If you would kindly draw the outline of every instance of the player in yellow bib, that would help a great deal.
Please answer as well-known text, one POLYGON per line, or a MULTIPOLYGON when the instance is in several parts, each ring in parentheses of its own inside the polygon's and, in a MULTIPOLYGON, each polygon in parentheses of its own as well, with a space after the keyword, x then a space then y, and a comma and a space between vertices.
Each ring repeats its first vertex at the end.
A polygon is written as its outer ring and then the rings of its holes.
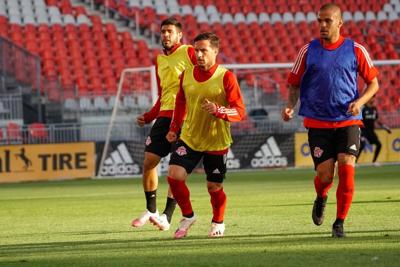
POLYGON ((146 141, 143 169, 143 184, 146 200, 146 209, 138 218, 134 219, 131 223, 133 227, 141 227, 149 220, 161 230, 168 230, 170 225, 172 215, 176 206, 176 202, 169 191, 164 212, 160 215, 158 212, 156 204, 156 196, 158 185, 158 177, 156 168, 162 158, 168 155, 171 150, 171 144, 167 141, 165 137, 168 132, 175 104, 175 100, 179 87, 179 77, 184 70, 196 63, 193 46, 185 45, 180 43, 182 36, 182 28, 181 23, 174 18, 168 18, 161 23, 161 39, 164 50, 164 53, 157 56, 156 69, 158 89, 158 98, 151 110, 137 117, 137 124, 141 127, 156 120, 146 141))
POLYGON ((207 178, 207 186, 211 199, 213 214, 209 237, 223 237, 225 228, 224 217, 226 202, 226 195, 223 189, 223 182, 226 172, 226 155, 232 142, 230 130, 230 123, 242 120, 245 115, 245 108, 239 86, 236 77, 229 71, 216 63, 216 59, 219 49, 219 39, 214 33, 202 33, 194 39, 195 53, 198 65, 186 69, 181 76, 180 87, 176 100, 174 114, 167 138, 169 142, 175 142, 169 165, 168 180, 173 195, 181 209, 183 217, 175 233, 174 237, 178 239, 186 236, 189 229, 196 219, 190 200, 190 194, 185 182, 188 176, 202 159, 207 178), (180 140, 177 140, 177 134, 181 130, 180 140))

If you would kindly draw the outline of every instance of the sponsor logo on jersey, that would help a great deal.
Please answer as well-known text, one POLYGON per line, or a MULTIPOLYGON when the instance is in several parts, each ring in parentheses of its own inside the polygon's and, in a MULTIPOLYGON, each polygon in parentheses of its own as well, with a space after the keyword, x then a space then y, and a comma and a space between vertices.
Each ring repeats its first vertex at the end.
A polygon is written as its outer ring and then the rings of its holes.
POLYGON ((125 144, 121 142, 115 150, 111 152, 104 162, 100 174, 103 176, 126 176, 138 174, 140 173, 140 166, 136 163, 133 160, 125 144))
POLYGON ((272 167, 282 167, 287 166, 287 157, 283 156, 282 155, 281 151, 276 142, 275 138, 272 136, 267 139, 267 140, 254 155, 254 157, 251 161, 251 165, 253 168, 272 167))

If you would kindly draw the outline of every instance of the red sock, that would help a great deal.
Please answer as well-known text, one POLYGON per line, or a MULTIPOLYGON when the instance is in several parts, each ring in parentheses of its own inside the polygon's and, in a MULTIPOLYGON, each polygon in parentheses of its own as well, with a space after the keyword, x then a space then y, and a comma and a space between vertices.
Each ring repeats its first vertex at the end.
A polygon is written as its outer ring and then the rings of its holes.
POLYGON ((171 191, 174 197, 182 211, 182 215, 186 217, 190 216, 194 213, 193 212, 190 200, 190 193, 188 188, 185 183, 185 181, 176 180, 170 177, 167 177, 168 182, 170 186, 171 191))
POLYGON ((347 164, 339 165, 338 173, 339 177, 339 182, 338 187, 336 192, 337 202, 337 218, 344 220, 346 217, 351 205, 354 189, 354 179, 355 171, 354 166, 347 164))
POLYGON ((324 184, 318 176, 315 176, 314 183, 315 189, 318 197, 326 198, 324 197, 326 197, 329 190, 332 186, 333 183, 331 182, 325 183, 324 184))
POLYGON ((213 216, 212 221, 218 223, 222 223, 224 219, 224 214, 226 206, 227 198, 225 193, 221 187, 221 189, 213 192, 208 191, 211 197, 211 202, 213 210, 213 216))

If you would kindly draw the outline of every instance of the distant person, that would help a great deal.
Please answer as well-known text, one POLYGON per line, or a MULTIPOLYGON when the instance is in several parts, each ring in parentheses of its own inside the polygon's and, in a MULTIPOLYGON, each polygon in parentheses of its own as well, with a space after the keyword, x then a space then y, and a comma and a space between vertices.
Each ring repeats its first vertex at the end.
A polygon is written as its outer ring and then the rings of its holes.
POLYGON ((181 76, 179 92, 177 96, 173 118, 167 138, 170 142, 176 142, 169 162, 168 181, 172 192, 181 210, 183 217, 175 233, 174 238, 179 239, 185 237, 189 229, 196 222, 196 216, 192 208, 189 189, 186 184, 187 177, 202 159, 207 181, 207 187, 210 197, 213 214, 208 237, 223 237, 225 229, 224 217, 227 198, 222 186, 226 172, 226 158, 232 139, 230 129, 230 122, 241 121, 245 115, 245 108, 239 85, 233 73, 216 63, 216 58, 219 51, 220 40, 214 33, 205 32, 195 37, 194 42, 195 53, 198 64, 185 70, 181 76), (181 129, 181 134, 179 140, 177 134, 181 129))
POLYGON ((168 155, 171 150, 171 144, 167 141, 165 137, 168 132, 175 104, 175 100, 179 87, 179 75, 187 68, 193 66, 196 62, 193 46, 185 45, 180 43, 182 36, 182 24, 173 17, 162 20, 160 32, 162 45, 164 49, 164 53, 157 56, 156 70, 158 89, 158 99, 151 110, 137 117, 137 124, 141 127, 156 120, 146 141, 143 169, 143 185, 146 201, 146 209, 138 218, 134 219, 131 223, 133 227, 141 227, 149 220, 161 230, 168 230, 176 203, 169 189, 165 209, 163 214, 159 215, 156 204, 156 199, 158 184, 157 166, 162 158, 168 155))
MULTIPOLYGON (((360 150, 357 159, 357 161, 365 146, 367 142, 372 145, 376 146, 372 162, 377 163, 376 161, 380 153, 382 145, 375 131, 375 123, 376 123, 390 134, 392 133, 389 127, 388 127, 379 120, 378 111, 374 104, 374 96, 366 103, 362 111, 363 122, 364 126, 361 130, 361 137, 360 150)), ((374 164, 377 165, 379 164, 374 164)))
POLYGON ((378 71, 374 66, 366 49, 360 44, 350 39, 345 38, 339 33, 343 23, 340 7, 334 4, 324 4, 318 12, 318 19, 320 38, 313 40, 301 48, 288 78, 289 88, 289 98, 287 106, 282 110, 282 117, 285 122, 293 117, 295 106, 300 96, 300 106, 299 115, 304 116, 304 125, 308 130, 308 140, 316 172, 314 183, 317 196, 314 202, 312 213, 313 224, 319 225, 323 224, 328 192, 332 185, 335 169, 335 163, 338 162, 338 171, 339 181, 336 193, 337 203, 336 219, 332 227, 332 237, 345 237, 344 222, 351 205, 354 190, 355 162, 360 146, 361 107, 374 96, 379 89, 377 77, 378 71), (359 97, 357 82, 358 73, 367 84, 366 91, 359 97))

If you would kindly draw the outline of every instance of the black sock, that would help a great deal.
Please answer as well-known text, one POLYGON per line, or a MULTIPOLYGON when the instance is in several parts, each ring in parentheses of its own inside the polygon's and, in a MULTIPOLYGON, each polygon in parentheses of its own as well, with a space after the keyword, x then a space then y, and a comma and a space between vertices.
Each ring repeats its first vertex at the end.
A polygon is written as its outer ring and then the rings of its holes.
POLYGON ((177 203, 175 199, 168 197, 167 198, 166 205, 163 214, 166 214, 167 219, 170 224, 171 220, 171 219, 175 209, 177 203))
POLYGON ((333 225, 343 225, 344 224, 344 220, 342 219, 337 218, 334 223, 333 225))
POLYGON ((156 191, 158 190, 153 190, 155 191, 143 192, 145 193, 146 201, 146 207, 149 212, 154 213, 155 213, 157 209, 156 206, 156 191))

